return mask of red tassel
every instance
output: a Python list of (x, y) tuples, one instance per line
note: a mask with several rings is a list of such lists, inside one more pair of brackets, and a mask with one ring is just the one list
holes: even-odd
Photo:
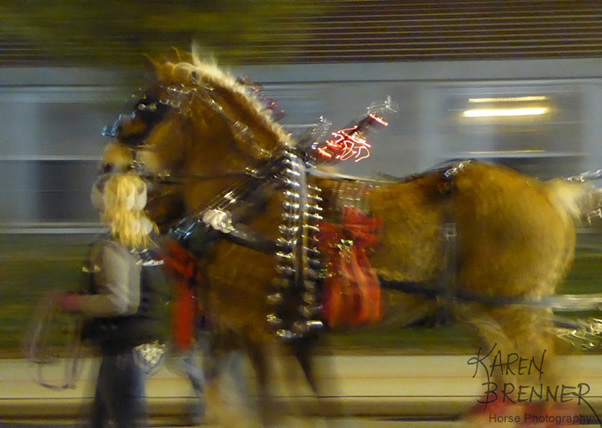
[(199, 280), (196, 267), (197, 263), (196, 257), (191, 253), (172, 241), (167, 241), (168, 254), (165, 258), (165, 267), (174, 279), (174, 295), (171, 316), (172, 335), (174, 343), (178, 349), (183, 351), (188, 350), (192, 347), (194, 334), (194, 323), (197, 313), (195, 289), (194, 285), (198, 284)]
[(381, 319), (381, 293), (379, 281), (372, 269), (365, 250), (375, 247), (378, 243), (376, 232), (381, 226), (381, 222), (377, 219), (365, 216), (352, 207), (345, 207), (343, 213), (343, 224), (339, 225), (324, 222), (320, 226), (321, 236), (319, 240), (322, 244), (321, 250), (325, 253), (329, 261), (331, 274), (324, 280), (322, 293), (323, 301), (323, 317), (329, 326), (348, 325), (353, 326), (366, 323), (374, 323)]
[(172, 310), (172, 332), (174, 343), (180, 351), (188, 350), (192, 347), (195, 312), (195, 297), (192, 288), (186, 284), (175, 283), (174, 298)]

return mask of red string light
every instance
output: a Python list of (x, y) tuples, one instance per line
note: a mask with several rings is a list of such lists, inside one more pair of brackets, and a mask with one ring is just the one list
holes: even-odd
[[(354, 157), (354, 162), (358, 162), (369, 157), (371, 145), (363, 135), (364, 128), (368, 125), (364, 123), (362, 127), (356, 125), (350, 128), (345, 128), (332, 133), (333, 138), (325, 141), (324, 145), (316, 149), (321, 155), (327, 158), (345, 161)], [(382, 118), (372, 113), (368, 115), (369, 123), (376, 123), (382, 126), (388, 126), (388, 123)]]

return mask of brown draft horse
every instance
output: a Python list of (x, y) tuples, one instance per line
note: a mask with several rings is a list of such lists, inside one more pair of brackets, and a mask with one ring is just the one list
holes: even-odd
[[(450, 290), (477, 298), (452, 299), (450, 306), (458, 317), (476, 328), (485, 350), (495, 346), (505, 355), (515, 353), (526, 358), (536, 358), (546, 351), (546, 362), (551, 360), (554, 348), (550, 325), (550, 309), (544, 306), (521, 304), (553, 295), (573, 261), (576, 236), (574, 222), (590, 199), (590, 186), (558, 180), (542, 182), (501, 166), (472, 162), (457, 168), (451, 182), (452, 192), (441, 192), (442, 172), (425, 173), (412, 179), (372, 184), (361, 200), (369, 215), (382, 221), (379, 244), (370, 255), (371, 266), (382, 281), (432, 284), (451, 268)], [(267, 163), (283, 148), (295, 146), (289, 134), (281, 127), (247, 87), (215, 65), (192, 59), (152, 63), (153, 80), (132, 115), (121, 119), (114, 129), (114, 139), (105, 149), (101, 167), (104, 174), (126, 170), (134, 164), (155, 178), (149, 210), (164, 230), (183, 217), (197, 215), (247, 174)], [(201, 293), (218, 329), (234, 332), (244, 344), (256, 373), (261, 394), (267, 394), (270, 363), (266, 349), (276, 339), (265, 318), (272, 310), (267, 299), (276, 275), (273, 255), (218, 238), (202, 258), (206, 287)], [(278, 240), (284, 195), (274, 186), (264, 193), (261, 205), (242, 221), (249, 230), (268, 239)], [(383, 290), (382, 301), (385, 315), (394, 314), (405, 324), (437, 307), (436, 300), (422, 294)], [(336, 209), (342, 178), (309, 174), (307, 181), (322, 188), (326, 219), (336, 222), (341, 219)], [(442, 232), (443, 224), (455, 223), (456, 234), (453, 260), (449, 260)], [(512, 382), (512, 373), (506, 373), (500, 382)], [(544, 381), (553, 382), (550, 368)], [(497, 297), (506, 303), (495, 304)]]

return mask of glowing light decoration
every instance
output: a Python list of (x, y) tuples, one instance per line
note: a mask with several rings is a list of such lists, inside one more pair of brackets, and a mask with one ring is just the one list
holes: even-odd
[(370, 156), (370, 152), (369, 150), (371, 146), (366, 139), (358, 135), (354, 135), (358, 127), (343, 129), (332, 133), (334, 138), (326, 141), (325, 146), (317, 149), (323, 156), (334, 159), (338, 159), (344, 161), (355, 156), (355, 163)]
[(372, 113), (370, 113), (357, 124), (352, 127), (342, 129), (332, 133), (333, 138), (326, 140), (323, 146), (315, 148), (326, 159), (345, 161), (353, 158), (354, 162), (358, 162), (369, 157), (371, 145), (363, 134), (367, 129), (375, 124), (388, 127), (388, 123), (383, 118)]

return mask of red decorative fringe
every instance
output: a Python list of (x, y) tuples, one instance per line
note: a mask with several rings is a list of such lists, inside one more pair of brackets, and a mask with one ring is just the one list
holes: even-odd
[(382, 318), (381, 303), (381, 293), (379, 281), (372, 269), (365, 251), (375, 248), (379, 241), (376, 233), (381, 227), (381, 220), (363, 215), (355, 207), (343, 207), (343, 223), (339, 225), (325, 222), (321, 223), (319, 241), (322, 245), (321, 249), (326, 255), (329, 266), (329, 275), (324, 279), (322, 296), (323, 310), (323, 317), (330, 327), (345, 325), (351, 326), (376, 322)]
[(171, 323), (173, 340), (177, 348), (183, 351), (192, 348), (194, 333), (194, 322), (197, 315), (196, 295), (194, 287), (199, 281), (197, 266), (198, 261), (194, 255), (180, 246), (176, 242), (169, 240), (167, 243), (167, 254), (165, 257), (165, 266), (168, 272), (174, 278), (174, 295), (171, 314)]

